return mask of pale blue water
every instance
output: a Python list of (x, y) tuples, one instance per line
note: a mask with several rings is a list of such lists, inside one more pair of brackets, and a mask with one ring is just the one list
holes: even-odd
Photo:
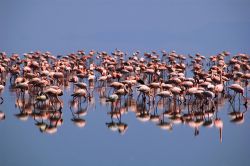
[[(165, 49), (169, 51), (174, 49), (179, 53), (187, 54), (199, 52), (205, 55), (215, 54), (226, 49), (233, 53), (241, 52), (250, 53), (250, 30), (250, 1), (244, 0), (199, 1), (193, 0), (188, 1), (160, 0), (149, 1), (139, 0), (117, 1), (112, 0), (100, 1), (96, 0), (92, 1), (50, 0), (45, 1), (35, 0), (0, 0), (0, 51), (5, 51), (10, 54), (16, 52), (20, 54), (34, 50), (50, 51), (54, 54), (67, 54), (82, 49), (88, 50), (92, 49), (103, 50), (110, 52), (117, 48), (130, 52), (137, 50), (144, 51)], [(250, 151), (249, 135), (250, 122), (249, 111), (245, 115), (245, 122), (240, 125), (232, 124), (226, 113), (230, 108), (227, 102), (218, 114), (224, 122), (223, 135), (223, 143), (219, 142), (219, 130), (214, 127), (210, 129), (201, 127), (199, 136), (194, 137), (194, 130), (186, 125), (175, 125), (172, 132), (163, 131), (153, 123), (149, 122), (143, 123), (137, 120), (134, 113), (130, 112), (122, 116), (122, 121), (128, 123), (128, 129), (124, 135), (109, 130), (105, 123), (111, 121), (107, 113), (110, 109), (110, 105), (102, 106), (96, 94), (95, 105), (90, 107), (88, 114), (84, 117), (87, 125), (83, 128), (78, 128), (71, 121), (72, 116), (68, 104), (71, 92), (67, 91), (63, 97), (64, 101), (63, 114), (64, 123), (54, 135), (40, 133), (33, 119), (22, 122), (13, 115), (19, 113), (15, 105), (15, 96), (8, 91), (8, 84), (3, 93), (4, 103), (0, 105), (0, 109), (6, 113), (6, 119), (0, 122), (0, 166), (25, 165), (29, 166), (36, 165), (139, 165), (216, 165), (249, 165), (250, 161), (249, 155)]]

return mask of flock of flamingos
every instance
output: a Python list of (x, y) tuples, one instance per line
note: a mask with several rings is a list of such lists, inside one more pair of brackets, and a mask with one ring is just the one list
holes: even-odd
[[(220, 141), (222, 141), (222, 136), (223, 122), (218, 115), (226, 101), (230, 106), (228, 112), (231, 122), (239, 124), (244, 122), (244, 116), (248, 109), (249, 99), (250, 59), (249, 55), (240, 53), (236, 55), (232, 55), (225, 51), (213, 56), (207, 57), (200, 54), (190, 55), (186, 55), (178, 54), (174, 51), (170, 52), (163, 51), (157, 52), (155, 51), (143, 53), (136, 51), (130, 55), (121, 51), (116, 49), (113, 53), (99, 52), (92, 50), (87, 53), (82, 50), (76, 52), (65, 56), (60, 55), (55, 56), (48, 52), (42, 52), (38, 51), (22, 54), (24, 55), (13, 54), (9, 56), (4, 52), (0, 52), (0, 105), (5, 101), (3, 95), (7, 80), (10, 92), (14, 94), (16, 100), (15, 105), (20, 111), (14, 115), (19, 119), (24, 121), (31, 117), (34, 120), (36, 125), (41, 132), (52, 134), (56, 132), (63, 122), (63, 112), (70, 110), (72, 114), (72, 122), (79, 127), (84, 127), (86, 123), (83, 117), (89, 112), (90, 108), (97, 101), (101, 103), (100, 105), (109, 106), (110, 110), (107, 114), (111, 117), (111, 121), (106, 123), (107, 128), (122, 134), (126, 132), (128, 125), (122, 121), (122, 115), (132, 111), (136, 118), (143, 122), (150, 122), (154, 123), (163, 130), (172, 130), (174, 125), (181, 124), (187, 125), (194, 129), (194, 135), (198, 135), (201, 127), (215, 127), (219, 129)], [(70, 108), (63, 110), (64, 102), (62, 98), (69, 89), (71, 89), (71, 94), (69, 104)], [(0, 110), (0, 121), (5, 120), (5, 112)]]

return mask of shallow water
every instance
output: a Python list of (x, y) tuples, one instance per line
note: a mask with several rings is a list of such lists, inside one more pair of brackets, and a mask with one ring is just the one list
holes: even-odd
[[(222, 132), (222, 140), (221, 144), (219, 130), (214, 126), (209, 128), (204, 126), (199, 127), (199, 134), (195, 136), (195, 129), (186, 124), (175, 124), (169, 117), (164, 120), (173, 124), (171, 131), (163, 130), (155, 123), (150, 120), (143, 122), (139, 119), (133, 111), (142, 109), (141, 105), (136, 107), (136, 92), (131, 100), (123, 99), (121, 104), (116, 105), (116, 108), (124, 109), (120, 121), (128, 125), (124, 133), (119, 133), (117, 129), (113, 128), (113, 131), (107, 127), (107, 123), (112, 122), (111, 115), (107, 113), (111, 111), (111, 104), (100, 98), (100, 91), (106, 88), (98, 88), (98, 83), (93, 91), (94, 97), (90, 102), (83, 102), (80, 107), (75, 103), (75, 107), (71, 106), (73, 111), (78, 108), (87, 109), (87, 113), (83, 118), (87, 124), (81, 128), (72, 122), (73, 115), (70, 109), (70, 105), (72, 89), (72, 85), (64, 89), (62, 114), (63, 124), (57, 128), (57, 132), (53, 134), (41, 132), (35, 124), (37, 121), (30, 116), (25, 120), (18, 119), (16, 115), (20, 112), (20, 108), (26, 110), (33, 108), (28, 99), (29, 95), (26, 93), (26, 100), (20, 102), (18, 107), (16, 94), (12, 89), (12, 93), (8, 82), (2, 95), (4, 99), (4, 101), (0, 108), (6, 115), (6, 119), (0, 122), (1, 140), (0, 145), (1, 165), (47, 165), (56, 164), (60, 165), (79, 164), (87, 164), (96, 165), (102, 163), (102, 165), (128, 165), (132, 164), (143, 165), (150, 165), (154, 164), (161, 165), (169, 163), (183, 165), (199, 165), (201, 161), (203, 165), (247, 165), (250, 160), (248, 156), (249, 150), (249, 146), (248, 141), (250, 137), (249, 131), (250, 117), (248, 111), (244, 115), (244, 123), (240, 124), (231, 123), (228, 113), (239, 105), (236, 100), (236, 107), (232, 107), (227, 100), (221, 101), (223, 103), (218, 108), (217, 116), (223, 120), (224, 126)], [(164, 108), (160, 102), (157, 109), (158, 114), (162, 114), (165, 109), (168, 110), (173, 107), (167, 107), (166, 102)], [(119, 115), (113, 117), (113, 122), (119, 122)], [(156, 110), (147, 106), (151, 114)], [(241, 105), (241, 111), (244, 112), (246, 108)], [(125, 100), (130, 101), (125, 105)], [(106, 94), (109, 91), (107, 87)], [(181, 109), (185, 111), (186, 107)]]

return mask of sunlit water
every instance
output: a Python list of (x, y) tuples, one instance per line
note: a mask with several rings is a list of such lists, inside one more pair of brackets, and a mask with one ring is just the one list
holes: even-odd
[[(108, 95), (110, 87), (100, 87), (97, 82), (94, 89), (92, 89), (94, 96), (91, 101), (82, 102), (81, 106), (76, 103), (72, 105), (72, 85), (64, 88), (62, 115), (63, 122), (61, 126), (57, 127), (57, 131), (53, 134), (49, 134), (40, 130), (36, 123), (40, 121), (31, 116), (27, 116), (23, 118), (17, 118), (17, 114), (21, 112), (34, 109), (28, 94), (26, 94), (25, 100), (17, 99), (15, 91), (8, 83), (2, 95), (4, 99), (4, 101), (0, 108), (6, 115), (6, 119), (0, 122), (1, 140), (0, 147), (1, 165), (48, 165), (55, 163), (59, 165), (82, 164), (122, 165), (138, 164), (139, 165), (152, 165), (176, 164), (201, 165), (247, 165), (249, 162), (249, 146), (248, 141), (250, 137), (249, 130), (250, 117), (246, 107), (241, 104), (240, 112), (244, 112), (244, 122), (241, 124), (232, 123), (228, 113), (234, 109), (238, 110), (238, 104), (236, 99), (235, 107), (228, 102), (228, 99), (220, 98), (218, 108), (217, 118), (222, 118), (224, 125), (222, 131), (222, 142), (220, 142), (220, 134), (219, 129), (214, 126), (210, 127), (199, 126), (196, 130), (186, 123), (176, 122), (170, 118), (164, 117), (165, 121), (172, 124), (172, 130), (164, 130), (159, 127), (158, 123), (146, 118), (140, 119), (135, 112), (143, 109), (153, 115), (156, 113), (161, 116), (163, 112), (174, 108), (172, 103), (168, 104), (160, 102), (157, 107), (150, 106), (143, 107), (142, 101), (136, 102), (138, 93), (134, 92), (133, 97), (122, 98), (120, 102), (113, 107), (111, 103), (107, 103), (104, 94)], [(78, 110), (87, 111), (82, 118), (85, 122), (77, 126), (72, 120), (79, 117), (72, 113)], [(113, 123), (126, 124), (126, 129), (121, 132), (117, 126), (108, 128), (108, 125)], [(113, 109), (120, 110), (121, 114), (111, 116), (110, 111)], [(174, 109), (180, 109), (184, 112), (188, 109), (182, 106)]]

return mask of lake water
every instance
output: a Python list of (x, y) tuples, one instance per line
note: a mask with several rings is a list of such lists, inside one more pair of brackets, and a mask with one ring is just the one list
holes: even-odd
[[(228, 113), (234, 110), (238, 111), (237, 97), (235, 107), (228, 102), (228, 99), (220, 98), (219, 103), (217, 117), (223, 120), (224, 126), (222, 130), (222, 143), (220, 140), (220, 134), (219, 129), (214, 126), (210, 127), (201, 126), (197, 128), (200, 134), (196, 135), (195, 128), (190, 127), (187, 123), (179, 123), (169, 118), (164, 118), (166, 122), (171, 122), (172, 126), (172, 130), (163, 130), (154, 122), (146, 118), (141, 118), (135, 113), (144, 108), (146, 114), (148, 110), (151, 115), (162, 115), (164, 111), (177, 108), (173, 107), (173, 101), (169, 106), (165, 103), (164, 108), (161, 102), (155, 107), (143, 107), (140, 101), (136, 101), (138, 94), (134, 91), (133, 97), (125, 98), (121, 98), (121, 104), (119, 103), (113, 107), (102, 97), (103, 93), (108, 94), (109, 88), (107, 87), (105, 92), (105, 87), (99, 88), (98, 83), (93, 90), (94, 96), (90, 102), (83, 102), (80, 107), (77, 103), (72, 105), (72, 85), (64, 89), (62, 115), (63, 122), (61, 126), (57, 127), (57, 132), (52, 134), (40, 131), (36, 123), (42, 121), (31, 116), (16, 116), (23, 111), (35, 110), (31, 102), (27, 93), (24, 100), (17, 98), (15, 91), (10, 87), (8, 82), (3, 93), (4, 101), (0, 108), (6, 115), (6, 119), (0, 122), (1, 140), (1, 165), (49, 165), (53, 163), (62, 165), (77, 164), (82, 164), (96, 165), (101, 163), (104, 165), (129, 165), (133, 164), (140, 165), (163, 165), (168, 163), (175, 164), (180, 164), (197, 165), (201, 162), (205, 165), (234, 165), (238, 164), (245, 165), (249, 162), (248, 152), (249, 152), (248, 140), (250, 136), (249, 131), (250, 118), (247, 107), (240, 106), (240, 111), (244, 112), (244, 122), (240, 124), (232, 123)], [(79, 110), (86, 111), (84, 116), (80, 118), (85, 120), (84, 126), (80, 127), (73, 123), (72, 119), (78, 117), (77, 114), (71, 114)], [(108, 123), (112, 125), (112, 122), (126, 124), (127, 126), (126, 130), (119, 132), (116, 126), (108, 128)], [(121, 115), (116, 114), (112, 117), (110, 113), (111, 109), (120, 109)], [(186, 112), (188, 107), (182, 107), (182, 112)], [(46, 109), (37, 107), (35, 109)]]
[[(241, 52), (250, 53), (249, 40), (250, 13), (248, 9), (250, 4), (247, 0), (199, 1), (194, 0), (188, 1), (154, 1), (132, 0), (119, 2), (110, 0), (104, 1), (84, 1), (54, 0), (50, 1), (28, 0), (21, 1), (3, 0), (0, 4), (0, 20), (2, 20), (0, 31), (0, 51), (5, 51), (10, 54), (15, 52), (20, 54), (34, 50), (50, 51), (56, 55), (61, 54), (65, 55), (83, 48), (110, 52), (117, 48), (121, 49), (130, 53), (136, 50), (144, 51), (165, 49), (169, 51), (175, 49), (177, 53), (192, 54), (199, 52), (206, 56), (225, 50), (235, 53)], [(87, 113), (84, 117), (86, 124), (81, 129), (72, 122), (73, 115), (70, 109), (70, 103), (72, 91), (72, 86), (64, 90), (62, 114), (63, 123), (53, 135), (41, 132), (35, 124), (37, 122), (30, 116), (25, 122), (17, 118), (16, 114), (20, 113), (15, 92), (11, 91), (8, 80), (2, 95), (4, 102), (0, 106), (0, 110), (6, 114), (6, 119), (0, 122), (0, 166), (67, 165), (182, 165), (220, 165), (224, 166), (235, 165), (248, 166), (250, 162), (249, 156), (250, 152), (250, 116), (248, 111), (244, 115), (244, 123), (240, 124), (231, 123), (228, 114), (233, 108), (226, 99), (220, 107), (217, 116), (223, 120), (222, 142), (220, 142), (220, 131), (214, 126), (210, 128), (200, 126), (199, 134), (195, 136), (195, 129), (186, 124), (174, 124), (171, 131), (163, 130), (152, 121), (143, 122), (138, 119), (133, 111), (135, 106), (124, 106), (121, 122), (126, 123), (128, 128), (123, 135), (117, 131), (111, 131), (106, 124), (112, 122), (111, 117), (108, 113), (111, 109), (111, 104), (104, 102), (99, 98), (101, 89), (95, 88), (93, 103), (88, 105)], [(18, 103), (29, 106), (28, 101)], [(241, 111), (245, 112), (245, 108), (241, 104)], [(163, 113), (163, 109), (159, 108), (159, 113)], [(115, 123), (120, 121), (114, 117)], [(82, 109), (87, 105), (83, 102)], [(136, 94), (132, 97), (136, 100)]]

